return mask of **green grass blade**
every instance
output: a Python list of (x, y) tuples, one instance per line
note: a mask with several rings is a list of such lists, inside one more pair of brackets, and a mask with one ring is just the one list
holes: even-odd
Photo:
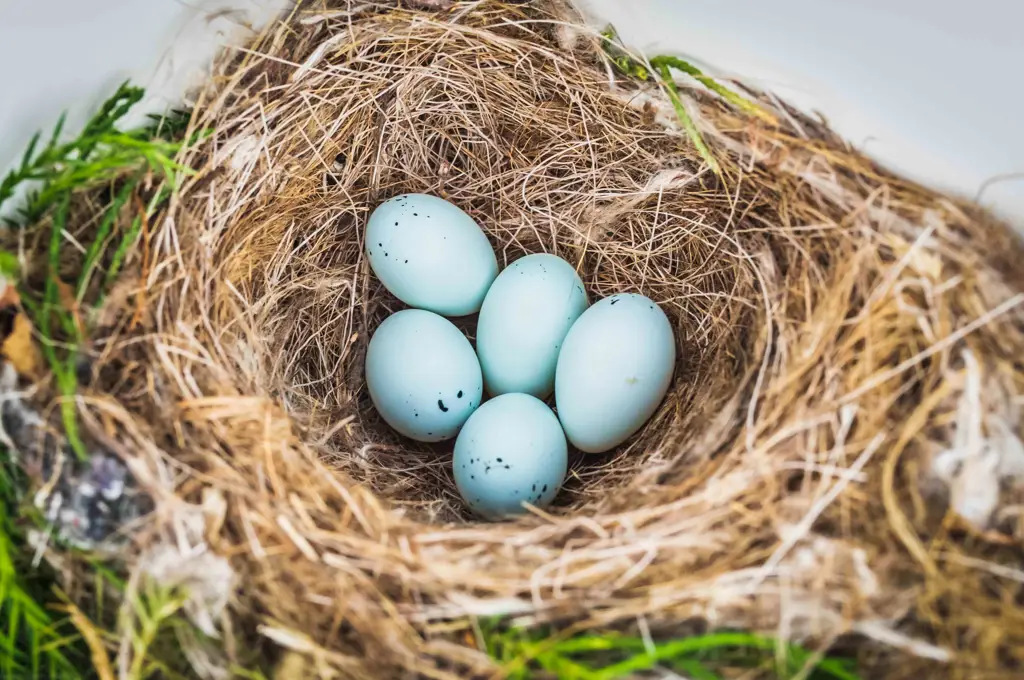
[(29, 653), (31, 668), (31, 676), (35, 678), (39, 677), (40, 664), (43, 654), (40, 644), (40, 636), (33, 634), (29, 636), (30, 638), (30, 649)]
[(536, 661), (540, 664), (543, 669), (553, 674), (558, 678), (568, 680), (599, 680), (599, 673), (573, 660), (554, 654), (541, 654), (536, 657)]
[(854, 669), (854, 661), (835, 658), (827, 658), (822, 660), (816, 665), (815, 670), (827, 675), (831, 676), (837, 680), (861, 680), (860, 677)]
[(672, 667), (686, 675), (691, 680), (721, 680), (721, 678), (706, 668), (703, 664), (698, 661), (690, 659), (680, 659), (672, 663)]
[(143, 96), (144, 90), (124, 83), (90, 120), (76, 139), (64, 144), (59, 143), (66, 117), (62, 115), (52, 133), (47, 147), (36, 156), (39, 137), (37, 133), (24, 155), (22, 165), (6, 175), (0, 183), (0, 208), (13, 196), (18, 185), (31, 181), (42, 181), (42, 188), (30, 194), (26, 207), (21, 210), (24, 223), (36, 223), (68, 192), (115, 178), (127, 169), (147, 164), (146, 154), (153, 154), (154, 170), (164, 173), (170, 168), (177, 172), (187, 172), (188, 168), (180, 168), (172, 159), (181, 146), (180, 142), (161, 141), (146, 127), (138, 134), (122, 132), (115, 126)]
[(114, 224), (123, 207), (127, 203), (141, 179), (137, 177), (129, 180), (121, 189), (106, 211), (95, 236), (87, 252), (77, 286), (77, 299), (80, 303), (83, 299), (89, 284), (93, 270), (104, 247)]
[(701, 157), (716, 175), (721, 175), (720, 166), (705, 143), (703, 138), (685, 107), (676, 85), (673, 80), (668, 66), (664, 64), (660, 67), (660, 73), (662, 80), (677, 116), (686, 133), (691, 140)]
[(129, 250), (134, 244), (141, 232), (142, 226), (142, 216), (137, 216), (133, 221), (131, 227), (126, 233), (114, 254), (104, 282), (104, 289), (109, 289), (118, 275)]
[[(814, 658), (813, 654), (797, 645), (781, 643), (775, 639), (751, 633), (737, 632), (722, 632), (656, 643), (651, 650), (641, 638), (610, 633), (599, 635), (583, 635), (563, 640), (542, 639), (533, 641), (514, 630), (501, 632), (491, 631), (485, 633), (489, 653), (502, 661), (507, 668), (518, 669), (531, 660), (558, 677), (576, 680), (612, 680), (629, 677), (659, 665), (667, 665), (687, 674), (695, 680), (720, 680), (709, 667), (709, 663), (729, 668), (761, 666), (776, 663), (775, 654), (781, 644), (785, 652), (783, 665), (777, 668), (780, 677), (789, 677), (803, 670)], [(813, 664), (818, 677), (830, 677), (836, 680), (859, 680), (857, 675), (843, 659), (826, 658)], [(604, 665), (598, 668), (587, 664), (586, 659), (602, 659)], [(609, 657), (621, 660), (609, 663)], [(530, 675), (524, 669), (523, 677)]]
[(15, 188), (23, 181), (20, 175), (24, 174), (11, 170), (0, 182), (0, 208), (4, 205), (8, 199), (14, 195)]
[(650, 72), (644, 64), (631, 56), (620, 47), (620, 43), (616, 29), (610, 24), (601, 32), (602, 42), (602, 49), (618, 70), (627, 75), (641, 81), (647, 81), (650, 76)]
[(6, 278), (11, 279), (16, 279), (20, 270), (20, 262), (15, 254), (5, 251), (0, 251), (0, 274)]
[(44, 152), (44, 154), (50, 154), (57, 146), (65, 125), (67, 117), (67, 111), (61, 113), (51, 135), (50, 139)]
[(266, 674), (259, 670), (252, 670), (233, 664), (229, 669), (229, 671), (232, 675), (233, 678), (238, 678), (244, 680), (267, 680)]
[(770, 122), (774, 122), (775, 118), (761, 107), (710, 77), (689, 62), (677, 57), (662, 55), (651, 59), (651, 65), (663, 73), (665, 72), (663, 67), (667, 66), (687, 74), (734, 106), (749, 114)]
[(34, 156), (36, 147), (41, 138), (41, 132), (37, 131), (33, 136), (30, 141), (27, 148), (22, 157), (20, 167), (24, 170), (28, 169)]
[[(147, 128), (142, 129), (137, 132), (151, 139), (156, 138), (184, 139), (192, 119), (192, 112), (184, 109), (172, 109), (164, 114), (149, 114), (152, 124)], [(193, 138), (186, 142), (189, 146), (197, 141), (193, 134)]]
[(131, 86), (127, 80), (120, 85), (115, 94), (106, 100), (99, 110), (89, 121), (84, 128), (82, 136), (86, 141), (81, 145), (79, 158), (86, 161), (96, 147), (96, 141), (92, 139), (106, 133), (114, 131), (116, 123), (127, 114), (130, 109), (144, 97), (144, 89)]
[(20, 598), (13, 598), (6, 610), (7, 618), (7, 629), (4, 643), (6, 648), (13, 651), (17, 649), (16, 647), (19, 628), (22, 622), (21, 619), (22, 615)]
[(58, 358), (56, 350), (56, 342), (50, 320), (55, 312), (62, 321), (62, 325), (74, 327), (74, 323), (65, 319), (62, 315), (68, 314), (62, 308), (59, 297), (58, 283), (61, 237), (66, 225), (70, 201), (69, 194), (59, 205), (53, 218), (49, 251), (49, 261), (50, 269), (45, 286), (43, 311), (39, 318), (39, 326), (43, 341), (44, 353), (48, 358), (62, 396), (61, 413), (67, 439), (73, 451), (80, 460), (87, 460), (88, 455), (79, 433), (75, 396), (77, 392), (77, 377), (74, 366), (74, 357), (69, 361)]

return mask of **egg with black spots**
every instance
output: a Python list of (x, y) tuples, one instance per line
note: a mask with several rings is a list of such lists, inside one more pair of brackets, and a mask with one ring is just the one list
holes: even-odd
[(488, 289), (498, 274), (497, 261), (492, 247), (477, 222), (461, 209), (444, 199), (426, 194), (404, 194), (387, 200), (374, 210), (367, 224), (366, 241), (370, 266), (377, 277), (390, 292), (407, 305), (451, 317), (465, 316), (479, 311)]
[(418, 441), (436, 442), (454, 438), (481, 401), (483, 390), (482, 372), (476, 355), (469, 341), (457, 327), (448, 320), (434, 313), (423, 310), (403, 310), (388, 317), (374, 332), (367, 349), (365, 368), (367, 387), (376, 410), (389, 425), (401, 434)]
[(526, 503), (542, 509), (552, 502), (563, 484), (567, 470), (567, 442), (557, 417), (545, 403), (530, 395), (514, 393), (499, 396), (487, 401), (470, 416), (456, 440), (453, 462), (453, 473), (459, 493), (473, 512), (487, 519), (498, 519), (527, 513)]

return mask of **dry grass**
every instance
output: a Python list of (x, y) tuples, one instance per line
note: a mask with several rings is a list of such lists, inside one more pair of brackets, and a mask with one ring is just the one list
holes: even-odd
[[(498, 615), (579, 628), (637, 628), (657, 636), (677, 634), (682, 620), (762, 631), (824, 647), (836, 641), (859, 651), (867, 677), (966, 677), (976, 670), (1020, 672), (1024, 638), (1019, 412), (1024, 389), (1021, 248), (1005, 227), (975, 208), (883, 173), (815, 122), (778, 108), (779, 126), (745, 116), (698, 88), (682, 90), (723, 171), (717, 178), (672, 124), (671, 106), (655, 87), (612, 82), (595, 40), (561, 25), (572, 17), (561, 4), (461, 3), (440, 14), (316, 2), (224, 59), (200, 100), (193, 126), (217, 131), (186, 163), (201, 168), (147, 238), (99, 369), (115, 399), (89, 398), (85, 425), (105, 422), (158, 507), (139, 541), (138, 567), (193, 586), (186, 610), (220, 633), (225, 655), (256, 634), (306, 655), (324, 677), (486, 677), (496, 670), (472, 634), (474, 617)], [(513, 522), (485, 525), (466, 516), (453, 486), (447, 447), (416, 444), (396, 436), (375, 416), (364, 388), (361, 366), (368, 336), (398, 305), (370, 274), (361, 240), (367, 215), (378, 202), (404, 191), (439, 193), (476, 216), (505, 265), (526, 252), (553, 252), (576, 264), (593, 298), (628, 289), (654, 297), (672, 318), (679, 341), (679, 370), (669, 398), (642, 434), (612, 455), (577, 457), (558, 508)], [(210, 566), (219, 560), (230, 563), (233, 580)]]

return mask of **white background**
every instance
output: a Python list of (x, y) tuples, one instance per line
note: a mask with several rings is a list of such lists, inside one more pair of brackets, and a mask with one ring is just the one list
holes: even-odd
[(821, 111), (838, 132), (887, 166), (927, 184), (974, 198), (987, 180), (1014, 174), (1018, 177), (991, 183), (980, 200), (1024, 229), (1024, 0), (595, 0), (579, 0), (592, 13), (614, 23), (624, 42), (649, 54), (678, 53), (693, 57), (716, 74), (730, 76), (769, 90), (804, 109)]
[[(973, 198), (987, 180), (1024, 172), (1024, 94), (1021, 71), (1024, 66), (1024, 0), (579, 0), (600, 24), (612, 20), (627, 43), (650, 54), (675, 53), (691, 57), (714, 72), (767, 88), (806, 109), (822, 111), (839, 132), (888, 166), (931, 185)], [(72, 110), (71, 129), (126, 76), (150, 88), (157, 108), (180, 95), (221, 43), (241, 38), (238, 21), (260, 24), (285, 0), (0, 0), (0, 63), (4, 64), (4, 91), (0, 98), (0, 167), (5, 167), (19, 154), (35, 129), (50, 127), (64, 108)], [(1024, 228), (1024, 177), (991, 183), (981, 200)]]
[(162, 111), (171, 103), (179, 103), (186, 88), (197, 83), (220, 45), (240, 41), (250, 34), (243, 25), (260, 25), (286, 5), (288, 0), (0, 0), (0, 62), (3, 66), (3, 89), (0, 95), (0, 169), (6, 169), (22, 152), (35, 130), (49, 131), (63, 110), (69, 111), (67, 130), (76, 132), (95, 109), (126, 79), (148, 88), (147, 109)]

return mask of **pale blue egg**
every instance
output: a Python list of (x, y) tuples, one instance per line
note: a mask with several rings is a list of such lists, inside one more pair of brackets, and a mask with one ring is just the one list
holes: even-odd
[(637, 432), (658, 408), (670, 385), (675, 365), (676, 347), (671, 324), (662, 310), (649, 298), (636, 294), (618, 294), (597, 302), (580, 316), (565, 338), (557, 363), (555, 383), (555, 396), (559, 419), (570, 442), (582, 451), (595, 453), (610, 450)]
[(462, 316), (478, 312), (489, 287), (498, 273), (497, 261), (492, 247), (476, 222), (458, 207), (438, 197), (422, 194), (405, 194), (390, 199), (379, 206), (370, 217), (366, 231), (366, 246), (371, 268), (387, 289), (399, 299), (410, 306), (435, 312), (445, 316)]
[(525, 393), (544, 399), (553, 392), (556, 363), (561, 345), (571, 326), (588, 306), (588, 300), (581, 280), (572, 266), (562, 258), (547, 254), (533, 254), (515, 261), (500, 274), (491, 286), (481, 308), (477, 330), (477, 349), (488, 394)]
[(558, 419), (547, 405), (533, 396), (522, 394), (504, 394), (488, 401), (469, 418), (456, 440), (453, 464), (455, 480), (460, 494), (473, 511), (485, 517), (495, 519), (527, 512), (522, 503), (527, 502), (537, 507), (544, 507), (553, 500), (561, 487), (567, 471), (567, 443)]
[(453, 438), (481, 402), (483, 390), (482, 375), (478, 360), (470, 343), (458, 328), (445, 318), (425, 310), (404, 310), (391, 315), (377, 328), (368, 345), (365, 365), (367, 386), (376, 409), (388, 424), (400, 433), (418, 441), (435, 442)]

